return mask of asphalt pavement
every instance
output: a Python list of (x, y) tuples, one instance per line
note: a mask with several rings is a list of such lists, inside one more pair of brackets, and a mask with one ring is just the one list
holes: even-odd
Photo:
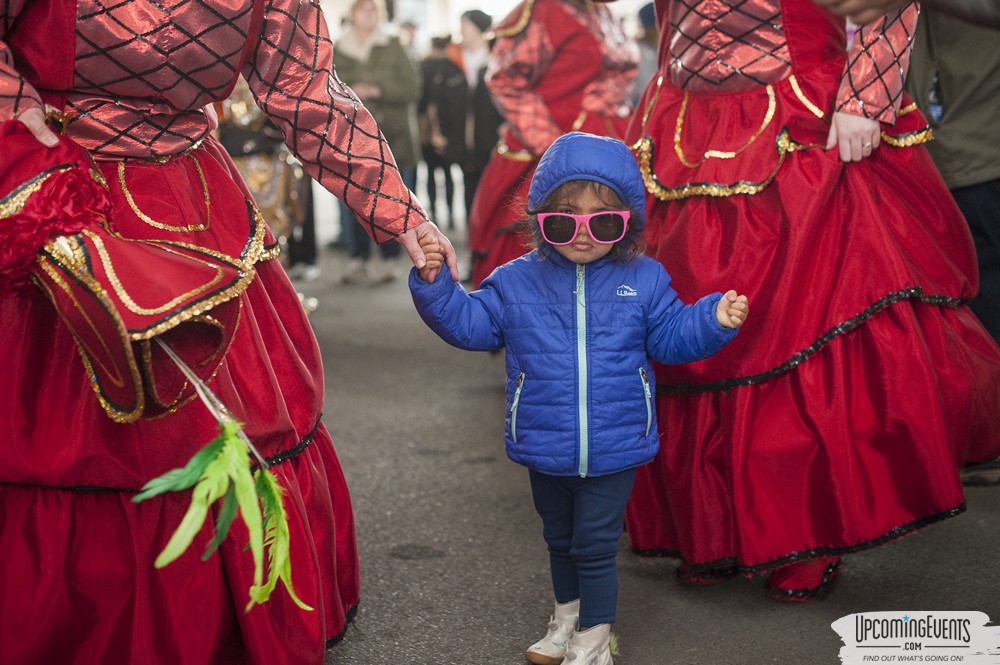
[[(326, 665), (515, 665), (523, 662), (522, 651), (544, 633), (551, 609), (547, 557), (525, 470), (506, 459), (502, 441), (504, 409), (502, 356), (453, 350), (425, 328), (414, 311), (403, 279), (376, 286), (346, 286), (337, 280), (347, 258), (329, 250), (321, 261), (322, 277), (296, 286), (319, 303), (311, 318), (322, 348), (327, 380), (325, 420), (331, 431), (352, 492), (361, 558), (362, 594), (359, 612), (340, 643), (327, 653)], [(968, 487), (966, 513), (885, 546), (847, 557), (830, 596), (821, 601), (794, 605), (765, 598), (762, 580), (739, 578), (707, 588), (681, 588), (674, 583), (675, 560), (641, 558), (631, 553), (623, 537), (619, 559), (620, 579), (618, 665), (729, 665), (839, 663), (840, 638), (830, 626), (836, 619), (863, 611), (981, 611), (1000, 624), (1000, 487)]]

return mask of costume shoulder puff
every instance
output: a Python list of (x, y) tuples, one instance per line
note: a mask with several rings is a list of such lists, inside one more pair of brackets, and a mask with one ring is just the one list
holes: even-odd
[(535, 0), (524, 0), (509, 13), (498, 25), (494, 30), (494, 34), (496, 38), (507, 38), (515, 36), (524, 31), (528, 25), (531, 19), (533, 9), (535, 4)]

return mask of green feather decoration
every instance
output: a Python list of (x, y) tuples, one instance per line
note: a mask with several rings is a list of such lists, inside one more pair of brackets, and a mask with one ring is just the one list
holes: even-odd
[[(195, 454), (184, 467), (173, 469), (149, 481), (132, 501), (137, 503), (170, 491), (183, 491), (193, 487), (190, 506), (164, 549), (153, 563), (156, 568), (162, 568), (175, 560), (187, 550), (194, 538), (202, 529), (212, 504), (224, 499), (215, 520), (215, 534), (201, 559), (206, 560), (216, 551), (227, 536), (237, 513), (241, 515), (248, 532), (248, 545), (254, 561), (254, 575), (246, 611), (267, 601), (279, 580), (284, 584), (292, 600), (303, 610), (313, 610), (296, 596), (291, 584), (290, 533), (282, 498), (282, 490), (266, 462), (220, 400), (198, 376), (182, 361), (168, 344), (158, 337), (153, 339), (164, 350), (195, 388), (201, 400), (219, 422), (220, 434)], [(251, 472), (250, 452), (255, 456), (260, 468)], [(270, 566), (264, 584), (265, 546)]]
[(222, 446), (223, 442), (220, 436), (205, 446), (189, 460), (185, 467), (173, 469), (158, 477), (151, 480), (144, 485), (140, 494), (132, 499), (136, 503), (169, 491), (177, 491), (187, 489), (195, 485), (204, 472), (206, 467), (217, 455)]
[(231, 524), (237, 513), (237, 505), (234, 488), (231, 486), (226, 493), (221, 507), (216, 517), (215, 528), (215, 533), (213, 538), (205, 552), (202, 556), (202, 561), (205, 561), (216, 551), (228, 534)]
[(279, 579), (285, 586), (292, 600), (303, 610), (313, 610), (298, 598), (293, 589), (291, 578), (291, 565), (289, 553), (290, 535), (282, 498), (283, 491), (270, 471), (259, 469), (256, 473), (256, 490), (263, 506), (264, 522), (264, 544), (267, 549), (269, 564), (267, 583), (262, 586), (253, 586), (250, 591), (251, 600), (246, 609), (249, 610), (255, 604), (266, 602)]
[[(266, 469), (251, 470), (247, 446), (242, 438), (239, 424), (231, 420), (222, 420), (219, 436), (196, 453), (184, 467), (171, 470), (147, 483), (133, 500), (137, 503), (169, 491), (181, 491), (193, 487), (190, 506), (164, 549), (153, 563), (156, 568), (161, 568), (171, 563), (186, 551), (203, 526), (212, 504), (223, 498), (223, 502), (216, 519), (214, 536), (202, 558), (206, 559), (222, 544), (238, 511), (248, 530), (250, 550), (255, 564), (253, 584), (250, 588), (247, 610), (268, 600), (278, 580), (282, 581), (294, 602), (304, 610), (312, 609), (297, 597), (292, 589), (289, 551), (290, 535), (280, 487), (274, 475)], [(264, 580), (264, 560), (265, 546), (270, 564), (265, 585)]]

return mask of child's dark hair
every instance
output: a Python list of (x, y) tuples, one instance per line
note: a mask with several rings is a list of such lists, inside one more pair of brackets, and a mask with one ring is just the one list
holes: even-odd
[[(602, 183), (586, 180), (573, 180), (558, 187), (543, 204), (534, 209), (526, 208), (528, 230), (533, 243), (543, 257), (548, 256), (555, 249), (543, 238), (537, 218), (538, 213), (553, 212), (562, 210), (583, 192), (589, 190), (610, 210), (625, 210), (625, 205), (615, 191)], [(616, 263), (626, 263), (641, 255), (645, 248), (641, 230), (637, 228), (638, 220), (642, 211), (632, 210), (625, 236), (613, 246), (607, 257)]]

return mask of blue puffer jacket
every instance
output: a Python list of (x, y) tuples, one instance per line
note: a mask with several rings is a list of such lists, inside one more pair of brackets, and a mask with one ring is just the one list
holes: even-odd
[(478, 291), (468, 294), (452, 280), (446, 266), (432, 284), (422, 281), (414, 268), (409, 282), (415, 306), (423, 319), (446, 342), (467, 350), (494, 350), (506, 347), (507, 409), (505, 438), (507, 453), (512, 460), (548, 475), (601, 476), (650, 462), (658, 450), (651, 358), (664, 363), (681, 364), (711, 356), (735, 336), (736, 330), (719, 325), (714, 311), (721, 294), (707, 296), (694, 305), (684, 305), (678, 298), (662, 265), (645, 256), (623, 265), (604, 259), (579, 266), (554, 252), (544, 258), (536, 250), (495, 270)]

